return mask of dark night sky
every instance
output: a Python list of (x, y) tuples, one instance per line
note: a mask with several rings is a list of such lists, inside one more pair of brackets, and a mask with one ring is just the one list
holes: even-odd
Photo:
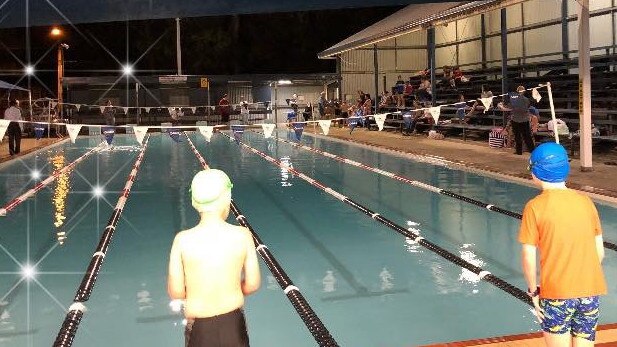
[[(169, 18), (182, 17), (217, 16), (223, 15), (291, 12), (348, 8), (362, 8), (378, 6), (394, 6), (422, 2), (432, 2), (429, 0), (278, 0), (134, 0), (9, 0), (0, 11), (0, 27), (16, 27), (45, 25), (66, 23), (67, 20), (73, 23), (85, 23)], [(29, 7), (27, 18), (26, 14), (26, 3)]]

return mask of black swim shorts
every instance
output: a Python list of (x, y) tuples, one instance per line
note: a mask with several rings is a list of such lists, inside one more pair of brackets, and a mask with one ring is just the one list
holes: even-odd
[(242, 309), (237, 309), (228, 313), (206, 318), (197, 318), (188, 321), (185, 330), (185, 347), (249, 347), (249, 341), (244, 314)]

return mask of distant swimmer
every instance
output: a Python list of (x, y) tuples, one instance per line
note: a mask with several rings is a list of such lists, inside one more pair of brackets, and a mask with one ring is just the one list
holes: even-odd
[(178, 233), (174, 240), (170, 255), (168, 282), (168, 292), (172, 300), (185, 300), (184, 312), (187, 322), (185, 333), (185, 347), (249, 346), (249, 340), (243, 311), (244, 297), (258, 290), (261, 282), (259, 266), (253, 239), (248, 229), (226, 223), (230, 210), (232, 184), (229, 178), (222, 170), (208, 169), (200, 172), (195, 176), (191, 184), (192, 204), (200, 215), (200, 223), (193, 228)]

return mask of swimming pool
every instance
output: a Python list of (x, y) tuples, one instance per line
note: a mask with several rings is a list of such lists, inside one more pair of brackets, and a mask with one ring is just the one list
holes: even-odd
[[(234, 182), (234, 200), (341, 346), (406, 346), (534, 331), (538, 328), (525, 304), (422, 248), (407, 242), (403, 237), (217, 134), (209, 144), (198, 134), (189, 135), (210, 166), (225, 170)], [(0, 220), (0, 298), (10, 291), (0, 304), (0, 346), (46, 346), (51, 345), (139, 150), (132, 136), (116, 136), (114, 149), (89, 156), (61, 183), (55, 182)], [(167, 136), (153, 135), (138, 175), (80, 327), (74, 346), (182, 345), (182, 317), (171, 311), (166, 291), (167, 256), (174, 233), (197, 222), (197, 216), (189, 204), (188, 185), (200, 165), (186, 141), (175, 143)], [(521, 288), (525, 288), (516, 238), (519, 221), (454, 199), (409, 186), (252, 133), (243, 134), (246, 142), (376, 211), (399, 224), (414, 221), (424, 237)], [(535, 189), (437, 165), (419, 163), (353, 145), (305, 136), (304, 143), (514, 211), (521, 211), (526, 201), (537, 193)], [(315, 346), (315, 342), (264, 265), (262, 289), (247, 300), (246, 311), (252, 346)], [(50, 158), (65, 165), (99, 144), (99, 138), (79, 138), (76, 144), (67, 143), (0, 167), (0, 175), (5, 183), (0, 187), (0, 202), (9, 201), (30, 185), (30, 169), (37, 167), (45, 178), (51, 171)], [(617, 259), (615, 252), (607, 251), (604, 267), (611, 295), (604, 298), (601, 323), (617, 322)], [(617, 241), (617, 210), (598, 204), (607, 240)], [(19, 264), (36, 264), (36, 280), (22, 281)], [(105, 192), (102, 199), (93, 198), (92, 191), (98, 184)], [(59, 232), (65, 232), (62, 246), (58, 244)], [(56, 228), (59, 214), (67, 218)]]

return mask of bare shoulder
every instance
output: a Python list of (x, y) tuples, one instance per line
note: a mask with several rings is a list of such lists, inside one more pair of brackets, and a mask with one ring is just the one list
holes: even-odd
[(233, 225), (231, 225), (230, 228), (238, 237), (242, 238), (251, 242), (253, 242), (252, 239), (252, 235), (249, 229), (245, 227)]

